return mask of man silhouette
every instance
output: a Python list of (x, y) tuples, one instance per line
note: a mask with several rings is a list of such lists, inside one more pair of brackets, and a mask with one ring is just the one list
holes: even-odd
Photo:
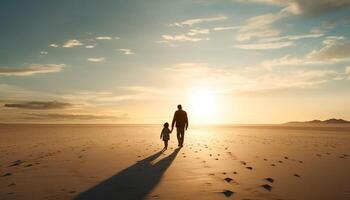
[(175, 113), (172, 122), (171, 131), (173, 130), (175, 123), (176, 125), (177, 132), (178, 146), (181, 147), (183, 146), (184, 139), (185, 129), (187, 130), (188, 126), (188, 119), (187, 114), (186, 112), (182, 110), (182, 106), (180, 105), (177, 106), (178, 110)]

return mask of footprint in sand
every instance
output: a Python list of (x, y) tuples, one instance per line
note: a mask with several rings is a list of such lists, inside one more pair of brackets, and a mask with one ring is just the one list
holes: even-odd
[(13, 162), (9, 167), (17, 166), (23, 163), (23, 161), (21, 160), (17, 160)]
[(229, 183), (233, 180), (232, 178), (228, 177), (227, 176), (224, 180)]
[(221, 193), (223, 194), (227, 197), (229, 197), (233, 194), (235, 193), (230, 190), (225, 190)]
[(240, 161), (242, 165), (245, 165), (248, 164), (244, 161)]
[(252, 170), (254, 168), (250, 167), (246, 167), (246, 169)]
[(3, 175), (3, 177), (10, 176), (13, 174), (11, 173), (7, 173)]
[(262, 186), (261, 184), (261, 187), (269, 191), (273, 190), (272, 189), (272, 186), (271, 186), (267, 184), (263, 184)]
[(267, 178), (265, 178), (265, 180), (271, 183), (275, 182), (273, 181), (275, 180), (269, 177)]
[(301, 176), (298, 174), (294, 174), (294, 176), (299, 178)]

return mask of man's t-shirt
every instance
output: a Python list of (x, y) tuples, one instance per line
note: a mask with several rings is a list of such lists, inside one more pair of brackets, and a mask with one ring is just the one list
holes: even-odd
[(185, 126), (188, 126), (188, 122), (187, 113), (185, 111), (181, 110), (177, 110), (174, 115), (174, 117), (172, 123), (172, 128), (176, 122), (176, 127), (185, 128)]

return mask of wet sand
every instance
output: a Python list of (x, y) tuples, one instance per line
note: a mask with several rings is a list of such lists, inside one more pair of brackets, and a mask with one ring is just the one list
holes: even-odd
[(350, 199), (350, 131), (335, 128), (329, 129), (276, 128), (242, 127), (192, 127), (186, 132), (184, 148), (178, 149), (175, 133), (171, 134), (168, 150), (162, 152), (163, 144), (159, 137), (162, 126), (156, 125), (0, 125), (0, 199), (165, 199), (303, 199), (307, 200), (338, 199)]

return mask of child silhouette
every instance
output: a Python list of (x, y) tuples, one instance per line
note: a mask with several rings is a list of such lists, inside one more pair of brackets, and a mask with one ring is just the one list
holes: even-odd
[(169, 128), (169, 124), (167, 122), (165, 123), (164, 123), (162, 131), (160, 137), (160, 139), (163, 139), (164, 143), (164, 148), (162, 149), (166, 150), (168, 146), (168, 140), (170, 140), (170, 134), (171, 132)]

